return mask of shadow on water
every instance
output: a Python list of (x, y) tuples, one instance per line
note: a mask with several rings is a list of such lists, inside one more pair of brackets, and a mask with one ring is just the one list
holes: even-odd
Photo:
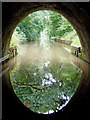
[[(49, 114), (50, 118), (52, 119), (52, 117), (56, 119), (56, 115), (61, 114), (57, 111), (61, 110), (62, 111), (67, 111), (68, 115), (71, 111), (72, 107), (72, 111), (81, 105), (85, 105), (81, 108), (86, 107), (86, 106), (84, 102), (85, 100), (87, 103), (87, 99), (89, 99), (90, 75), (89, 76), (90, 71), (90, 67), (88, 64), (81, 60), (75, 57), (65, 50), (64, 47), (59, 44), (55, 45), (52, 45), (46, 50), (39, 46), (33, 44), (31, 45), (26, 45), (24, 51), (24, 53), (8, 62), (5, 67), (3, 65), (3, 69), (8, 66), (10, 67), (8, 71), (3, 74), (3, 79), (4, 79), (3, 83), (3, 87), (4, 93), (8, 97), (14, 96), (13, 97), (13, 101), (18, 101), (18, 103), (9, 103), (14, 107), (18, 104), (18, 110), (20, 109), (19, 105), (25, 106), (31, 110), (32, 110), (31, 113), (35, 112), (35, 115), (38, 116), (37, 112), (43, 120), (43, 114)], [(10, 102), (9, 98), (7, 102)], [(8, 91), (10, 94), (7, 95)], [(7, 107), (5, 111), (9, 110), (7, 109)]]

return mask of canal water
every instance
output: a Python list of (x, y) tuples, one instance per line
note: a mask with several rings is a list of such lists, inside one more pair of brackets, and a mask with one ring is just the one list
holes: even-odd
[(28, 44), (30, 43), (24, 45), (23, 44), (19, 50), (19, 54), (16, 58), (12, 59), (9, 63), (11, 64), (14, 60), (15, 63), (13, 67), (10, 67), (9, 71), (10, 75), (10, 80), (13, 90), (21, 102), (28, 108), (34, 112), (39, 113), (46, 114), (50, 114), (56, 112), (57, 112), (67, 105), (75, 93), (77, 89), (81, 78), (82, 72), (82, 70), (74, 64), (74, 56), (70, 54), (70, 49), (59, 43), (55, 43), (50, 45), (46, 47), (45, 48), (37, 44), (32, 44), (34, 43)]

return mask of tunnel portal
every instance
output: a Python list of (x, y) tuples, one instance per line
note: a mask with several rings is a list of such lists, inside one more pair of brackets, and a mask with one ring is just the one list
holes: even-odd
[[(38, 2), (34, 3), (28, 2), (30, 3), (25, 2), (19, 3), (20, 2), (15, 3), (11, 2), (12, 3), (3, 3), (2, 6), (2, 50), (2, 57), (3, 57), (8, 54), (9, 46), (12, 34), (17, 25), (28, 15), (33, 12), (40, 10), (50, 10), (55, 11), (59, 13), (68, 19), (69, 23), (70, 22), (77, 32), (78, 36), (79, 36), (83, 51), (83, 59), (89, 63), (90, 63), (90, 3), (66, 3), (62, 2), (56, 3), (52, 2), (50, 3)], [(51, 115), (45, 115), (34, 113), (25, 108), (26, 107), (22, 105), (18, 99), (14, 94), (9, 82), (9, 80), (6, 80), (8, 76), (9, 79), (9, 73), (3, 76), (3, 118), (7, 119), (8, 118), (10, 120), (18, 117), (18, 119), (21, 118), (25, 120), (26, 119), (28, 120), (28, 116), (31, 120), (55, 120), (64, 119), (64, 118), (69, 120), (75, 118), (77, 119), (78, 117), (83, 118), (85, 117), (85, 119), (88, 118), (87, 107), (88, 105), (89, 107), (90, 85), (90, 78), (89, 74), (90, 70), (86, 63), (85, 68), (87, 69), (87, 73), (84, 72), (84, 78), (82, 75), (82, 79), (79, 87), (78, 90), (75, 95), (70, 104), (66, 106), (66, 108), (62, 111), (55, 113)], [(12, 113), (13, 117), (13, 118), (11, 116)]]

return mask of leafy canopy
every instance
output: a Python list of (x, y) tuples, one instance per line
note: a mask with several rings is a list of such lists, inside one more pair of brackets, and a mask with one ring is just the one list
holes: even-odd
[(33, 13), (28, 15), (16, 28), (14, 32), (15, 35), (17, 30), (17, 34), (19, 35), (17, 35), (21, 42), (22, 43), (28, 42), (28, 41), (32, 42), (30, 41), (35, 41), (39, 42), (40, 41), (41, 33), (42, 32), (46, 30), (47, 35), (49, 38), (49, 39), (53, 37), (59, 37), (59, 38), (67, 34), (73, 30), (74, 30), (72, 26), (68, 21), (68, 20), (58, 13), (53, 11), (47, 10), (40, 10), (42, 11), (33, 12)]

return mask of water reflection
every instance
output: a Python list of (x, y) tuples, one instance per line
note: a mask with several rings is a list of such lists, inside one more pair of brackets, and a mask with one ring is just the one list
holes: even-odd
[(47, 51), (39, 46), (34, 46), (33, 44), (31, 45), (26, 45), (25, 50), (26, 48), (26, 53), (18, 58), (18, 62), (15, 67), (10, 73), (10, 77), (13, 89), (18, 98), (20, 99), (23, 104), (31, 110), (35, 112), (46, 114), (50, 114), (54, 112), (58, 112), (58, 110), (62, 109), (69, 101), (74, 94), (77, 88), (78, 87), (82, 72), (79, 68), (72, 63), (70, 57), (70, 53), (65, 50), (60, 44), (51, 45), (49, 49), (47, 49)]

